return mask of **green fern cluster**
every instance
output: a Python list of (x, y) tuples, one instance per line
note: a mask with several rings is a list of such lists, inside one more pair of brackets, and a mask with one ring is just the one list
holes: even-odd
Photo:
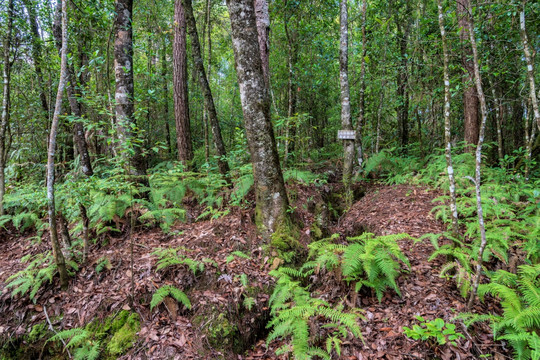
[(535, 265), (525, 265), (519, 266), (517, 275), (500, 269), (493, 275), (489, 284), (480, 284), (478, 294), (482, 299), (487, 293), (500, 298), (503, 311), (503, 316), (491, 315), (463, 314), (459, 316), (466, 320), (467, 324), (478, 321), (491, 321), (495, 338), (502, 340), (507, 340), (514, 348), (516, 358), (520, 360), (540, 359), (540, 339), (538, 335), (540, 331), (540, 264)]
[(381, 301), (385, 290), (391, 288), (401, 295), (395, 279), (402, 273), (402, 264), (410, 268), (410, 263), (397, 244), (397, 240), (412, 239), (408, 234), (401, 234), (381, 236), (376, 236), (371, 233), (365, 233), (357, 237), (348, 238), (349, 244), (337, 244), (333, 242), (337, 236), (314, 242), (309, 245), (311, 261), (303, 265), (302, 270), (310, 270), (318, 271), (322, 268), (331, 271), (338, 267), (346, 282), (356, 282), (356, 291), (360, 291), (361, 287), (366, 286), (374, 290), (379, 301)]
[(156, 264), (156, 271), (161, 271), (171, 267), (183, 265), (188, 267), (194, 274), (196, 274), (204, 271), (205, 267), (204, 262), (194, 260), (188, 257), (183, 254), (179, 254), (179, 251), (183, 251), (186, 250), (182, 247), (177, 248), (160, 248), (156, 249), (152, 254), (158, 257), (158, 260)]
[(189, 299), (185, 293), (179, 289), (171, 285), (165, 285), (156, 290), (152, 297), (150, 305), (151, 310), (163, 302), (166, 297), (171, 297), (173, 298), (185, 306), (186, 308), (191, 309), (191, 304)]
[(37, 294), (46, 281), (50, 284), (57, 271), (56, 263), (55, 265), (51, 254), (48, 252), (46, 253), (39, 253), (36, 255), (31, 255), (21, 258), (21, 262), (29, 262), (28, 266), (24, 269), (10, 276), (6, 281), (6, 289), (13, 289), (11, 295), (13, 297), (18, 295), (23, 296), (29, 292), (30, 299), (35, 303)]
[[(308, 290), (288, 274), (295, 273), (294, 269), (280, 268), (269, 273), (277, 278), (276, 286), (270, 299), (271, 313), (274, 317), (267, 326), (272, 329), (267, 339), (268, 343), (277, 338), (290, 338), (290, 342), (280, 348), (276, 353), (280, 354), (292, 352), (295, 359), (300, 360), (311, 359), (316, 356), (326, 359), (330, 359), (333, 347), (339, 355), (341, 338), (346, 338), (349, 333), (358, 338), (362, 337), (361, 331), (357, 321), (361, 316), (358, 311), (346, 312), (339, 306), (334, 308), (324, 300), (312, 297)], [(310, 334), (310, 322), (322, 318), (328, 322), (323, 327), (334, 331), (323, 343), (326, 343), (326, 350), (314, 345), (318, 342), (317, 334)], [(304, 276), (304, 273), (296, 273)]]
[(73, 350), (73, 360), (94, 360), (99, 359), (101, 351), (101, 341), (93, 338), (93, 333), (85, 329), (79, 328), (72, 328), (74, 329), (69, 329), (59, 332), (48, 340), (48, 342), (53, 341), (68, 341), (65, 347)]

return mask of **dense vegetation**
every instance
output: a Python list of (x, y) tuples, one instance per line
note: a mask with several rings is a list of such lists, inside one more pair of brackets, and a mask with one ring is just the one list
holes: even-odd
[[(375, 306), (408, 301), (402, 286), (418, 274), (419, 255), (411, 256), (419, 243), (431, 247), (425, 261), (437, 265), (436, 273), (463, 305), (440, 317), (420, 313), (391, 330), (419, 354), (399, 354), (403, 358), (495, 357), (509, 355), (517, 359), (540, 359), (540, 76), (537, 53), (540, 49), (540, 3), (528, 1), (321, 0), (313, 2), (289, 0), (141, 0), (64, 1), (6, 0), (0, 4), (3, 85), (0, 130), (0, 245), (5, 252), (0, 257), (0, 359), (46, 357), (84, 359), (140, 357), (149, 338), (158, 343), (153, 326), (186, 322), (205, 340), (201, 346), (183, 336), (173, 345), (202, 358), (254, 358), (263, 348), (270, 358), (329, 359), (356, 355), (373, 344), (366, 343)], [(370, 223), (346, 231), (342, 221), (367, 190), (405, 185), (434, 193), (432, 215), (446, 230), (415, 237), (392, 231), (370, 231)], [(83, 280), (123, 282), (117, 305), (97, 306), (74, 322), (75, 308), (53, 310), (51, 304), (68, 300), (69, 291), (79, 291)], [(227, 307), (198, 296), (227, 286), (234, 299)], [(164, 344), (160, 353), (153, 358), (175, 358)], [(488, 351), (475, 343), (493, 334)], [(353, 137), (337, 140), (338, 129), (352, 131)], [(225, 238), (226, 226), (242, 233)], [(144, 271), (136, 265), (149, 260)], [(85, 308), (85, 296), (76, 307)], [(209, 233), (212, 241), (200, 243)]]

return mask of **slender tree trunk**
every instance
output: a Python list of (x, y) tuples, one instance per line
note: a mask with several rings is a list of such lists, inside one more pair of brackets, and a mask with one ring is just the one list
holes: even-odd
[(146, 165), (141, 153), (141, 146), (134, 138), (134, 133), (133, 129), (136, 125), (134, 117), (134, 89), (133, 66), (133, 37), (132, 20), (133, 0), (115, 0), (115, 10), (116, 14), (115, 23), (114, 61), (116, 86), (115, 97), (116, 107), (115, 105), (116, 123), (119, 144), (122, 149), (119, 151), (129, 164), (132, 175), (146, 175)]
[(535, 122), (540, 129), (540, 111), (536, 94), (535, 81), (534, 66), (531, 54), (529, 49), (528, 40), (526, 29), (525, 14), (525, 7), (526, 1), (523, 1), (522, 8), (520, 12), (520, 30), (523, 47), (523, 50), (527, 66), (527, 74), (529, 82), (530, 93), (530, 97), (532, 104)]
[(360, 86), (359, 113), (357, 126), (356, 139), (357, 157), (357, 161), (361, 171), (362, 171), (363, 159), (362, 130), (365, 120), (365, 75), (366, 69), (365, 58), (367, 53), (366, 30), (366, 20), (367, 4), (367, 0), (362, 0), (362, 51), (361, 61), (360, 80)]
[(165, 36), (162, 41), (161, 67), (161, 80), (163, 83), (162, 89), (163, 95), (164, 109), (164, 113), (165, 131), (167, 139), (168, 151), (171, 156), (173, 152), (173, 147), (171, 137), (170, 127), (169, 120), (169, 92), (167, 75), (168, 71), (167, 66), (166, 52), (167, 48)]
[[(463, 99), (464, 107), (464, 139), (467, 144), (477, 144), (479, 135), (478, 108), (478, 96), (474, 81), (474, 66), (472, 60), (472, 54), (470, 48), (466, 46), (472, 28), (468, 16), (468, 8), (470, 4), (470, 0), (457, 0), (457, 11), (460, 41), (463, 47), (462, 54), (462, 64), (465, 70), (463, 79), (464, 89)], [(471, 152), (473, 147), (469, 147)]]
[[(75, 121), (73, 127), (73, 132), (74, 138), (80, 158), (81, 169), (85, 175), (90, 176), (93, 174), (93, 170), (86, 140), (84, 126), (81, 121)], [(73, 64), (68, 64), (67, 72), (68, 82), (66, 85), (66, 89), (72, 115), (78, 119), (82, 119), (82, 110), (81, 105), (77, 99), (80, 95), (77, 90), (77, 81)], [(60, 1), (57, 4), (53, 33), (58, 52), (60, 53), (62, 48), (62, 28), (61, 21), (62, 5)], [(82, 82), (79, 86), (83, 86)]]
[[(340, 48), (339, 52), (340, 74), (340, 80), (341, 116), (341, 126), (343, 130), (353, 130), (351, 117), (349, 84), (348, 75), (348, 17), (347, 0), (340, 0)], [(350, 195), (351, 178), (354, 159), (354, 140), (343, 140), (344, 153), (343, 176), (342, 180), (345, 187), (347, 202), (348, 206), (352, 205), (352, 199)]]
[(407, 49), (409, 25), (405, 23), (405, 31), (402, 30), (402, 25), (396, 17), (398, 31), (397, 34), (398, 45), (400, 52), (400, 65), (398, 69), (397, 80), (397, 90), (398, 104), (397, 108), (398, 124), (398, 129), (400, 145), (404, 151), (407, 144), (408, 146), (409, 134), (408, 124), (409, 112), (408, 76), (408, 64)]
[(450, 206), (452, 218), (452, 232), (455, 237), (459, 234), (458, 215), (456, 201), (456, 192), (454, 172), (451, 154), (451, 141), (450, 104), (451, 97), (450, 92), (449, 67), (449, 56), (446, 38), (446, 34), (444, 24), (443, 9), (441, 4), (441, 0), (437, 0), (438, 8), (439, 24), (443, 50), (444, 74), (444, 89), (445, 93), (444, 112), (445, 140), (447, 171), (449, 182), (450, 202)]
[(7, 159), (6, 136), (6, 131), (9, 125), (10, 115), (10, 95), (11, 65), (10, 53), (12, 37), (14, 12), (14, 0), (9, 0), (8, 4), (7, 25), (7, 30), (5, 39), (3, 43), (3, 60), (4, 64), (3, 69), (3, 89), (2, 112), (2, 116), (0, 124), (0, 215), (4, 215), (5, 176), (5, 167)]
[[(206, 13), (206, 20), (205, 22), (207, 30), (208, 51), (207, 53), (208, 57), (207, 66), (207, 71), (208, 81), (211, 82), (211, 74), (212, 52), (211, 29), (212, 29), (211, 16), (212, 0), (207, 0)], [(203, 116), (204, 135), (205, 147), (205, 157), (206, 163), (208, 163), (210, 154), (209, 141), (209, 131), (208, 115), (206, 107), (204, 107)], [(204, 46), (204, 29), (203, 31), (203, 48)]]
[(291, 224), (287, 213), (288, 201), (281, 170), (270, 115), (270, 100), (267, 88), (265, 84), (260, 53), (253, 0), (227, 0), (231, 24), (233, 44), (245, 126), (253, 166), (256, 194), (256, 219), (259, 230), (267, 242), (277, 230), (287, 236), (287, 227)]
[(46, 95), (45, 84), (43, 77), (42, 62), (42, 48), (37, 19), (35, 6), (31, 0), (24, 0), (24, 4), (27, 10), (29, 21), (29, 25), (32, 38), (32, 56), (39, 87), (41, 105), (45, 116), (48, 120), (49, 114), (49, 108)]
[(297, 96), (295, 74), (295, 69), (298, 58), (298, 43), (296, 40), (296, 31), (291, 32), (289, 28), (289, 23), (287, 15), (285, 15), (284, 25), (287, 42), (288, 81), (287, 90), (288, 103), (287, 118), (285, 133), (285, 143), (284, 166), (287, 166), (289, 156), (291, 152), (294, 152), (296, 135), (296, 121), (292, 120), (296, 112), (297, 100)]
[(181, 0), (175, 0), (174, 25), (173, 54), (173, 77), (174, 105), (178, 159), (186, 165), (193, 159), (193, 154), (190, 125), (189, 103), (188, 90), (187, 56), (186, 41), (186, 24), (183, 5)]
[(215, 146), (217, 151), (218, 161), (218, 166), (220, 171), (223, 175), (227, 175), (229, 171), (229, 166), (226, 159), (226, 152), (223, 140), (212, 93), (208, 81), (204, 67), (200, 45), (192, 5), (192, 0), (181, 0), (185, 11), (185, 15), (188, 33), (190, 35), (193, 59), (199, 82), (203, 95), (209, 118), (209, 122), (212, 133)]
[(55, 161), (56, 141), (62, 104), (62, 95), (68, 79), (67, 68), (67, 1), (65, 0), (62, 3), (62, 35), (61, 58), (61, 69), (54, 113), (50, 131), (48, 151), (47, 172), (47, 189), (48, 205), (49, 227), (53, 253), (60, 276), (60, 282), (62, 289), (66, 289), (68, 285), (68, 276), (65, 261), (58, 238), (56, 213), (55, 206), (55, 194), (54, 190), (55, 174)]
[(481, 241), (476, 266), (476, 273), (470, 296), (468, 303), (468, 309), (472, 307), (480, 281), (482, 266), (482, 260), (484, 251), (487, 244), (486, 234), (483, 215), (483, 210), (481, 200), (481, 157), (487, 119), (487, 109), (486, 102), (482, 86), (482, 82), (478, 57), (477, 47), (474, 34), (474, 23), (472, 19), (472, 7), (469, 2), (468, 7), (468, 11), (471, 17), (470, 26), (469, 37), (473, 54), (473, 60), (474, 78), (477, 92), (480, 104), (481, 116), (481, 122), (479, 132), (479, 136), (475, 154), (476, 160), (475, 178), (474, 180), (476, 191), (477, 210), (481, 236)]

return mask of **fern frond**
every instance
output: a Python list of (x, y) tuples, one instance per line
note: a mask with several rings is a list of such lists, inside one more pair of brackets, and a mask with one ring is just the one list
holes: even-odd
[(187, 296), (184, 292), (177, 288), (171, 285), (165, 285), (156, 290), (152, 297), (150, 305), (151, 311), (155, 307), (162, 303), (167, 296), (169, 296), (173, 298), (185, 306), (186, 308), (191, 309), (191, 304)]

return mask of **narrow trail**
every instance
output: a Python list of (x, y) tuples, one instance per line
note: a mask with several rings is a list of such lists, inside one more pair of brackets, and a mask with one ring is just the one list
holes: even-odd
[[(263, 251), (251, 220), (251, 210), (236, 209), (223, 218), (177, 225), (168, 236), (159, 229), (147, 230), (139, 229), (134, 235), (135, 310), (142, 318), (138, 343), (123, 359), (276, 359), (275, 350), (282, 345), (278, 340), (266, 345), (265, 340), (268, 317), (268, 291), (275, 281), (268, 274), (272, 265), (271, 260)], [(443, 359), (476, 359), (479, 352), (493, 354), (496, 347), (486, 326), (476, 335), (460, 342), (456, 348), (430, 349), (423, 342), (414, 342), (403, 335), (403, 327), (416, 323), (415, 315), (422, 315), (428, 319), (441, 318), (447, 321), (465, 309), (465, 303), (452, 281), (439, 278), (438, 273), (443, 260), (427, 261), (434, 248), (427, 240), (413, 245), (413, 241), (405, 240), (399, 244), (411, 262), (411, 273), (400, 276), (398, 282), (402, 297), (389, 290), (380, 304), (373, 294), (361, 294), (356, 305), (365, 310), (365, 320), (360, 323), (366, 344), (358, 340), (342, 343), (342, 359), (431, 359), (436, 356)], [(58, 292), (57, 279), (37, 294), (35, 304), (26, 297), (13, 299), (5, 288), (5, 278), (26, 266), (19, 262), (19, 257), (48, 249), (47, 239), (37, 245), (27, 240), (4, 237), (0, 243), (0, 337), (22, 335), (29, 332), (32, 324), (46, 321), (43, 310), (45, 306), (56, 330), (82, 326), (94, 319), (101, 319), (122, 309), (128, 309), (128, 299), (131, 292), (130, 285), (129, 243), (126, 237), (111, 238), (106, 245), (94, 245), (91, 250), (92, 258), (71, 281), (68, 292)], [(431, 215), (432, 200), (441, 193), (412, 186), (389, 186), (371, 185), (365, 194), (339, 222), (335, 230), (343, 234), (354, 233), (359, 227), (379, 235), (407, 232), (414, 237), (443, 231), (443, 225)], [(156, 256), (151, 253), (157, 248), (179, 248), (191, 258), (206, 262), (204, 273), (195, 276), (183, 266), (166, 272), (156, 272)], [(243, 356), (212, 350), (214, 341), (229, 341), (220, 332), (213, 338), (204, 334), (203, 329), (221, 318), (220, 313), (235, 320), (234, 329), (240, 348), (249, 349)], [(186, 291), (193, 305), (191, 310), (162, 305), (150, 313), (149, 304), (155, 289), (168, 283)], [(109, 257), (112, 269), (96, 275), (95, 268), (98, 258)], [(305, 186), (296, 200), (298, 206), (318, 190)], [(350, 293), (337, 285), (330, 293), (337, 298), (350, 299)], [(256, 300), (249, 312), (240, 305), (248, 295)], [(250, 259), (229, 256), (235, 250), (249, 255)], [(242, 284), (242, 274), (247, 274), (248, 287)], [(486, 305), (479, 304), (477, 310), (487, 312)], [(503, 355), (495, 355), (495, 359), (504, 359)]]

